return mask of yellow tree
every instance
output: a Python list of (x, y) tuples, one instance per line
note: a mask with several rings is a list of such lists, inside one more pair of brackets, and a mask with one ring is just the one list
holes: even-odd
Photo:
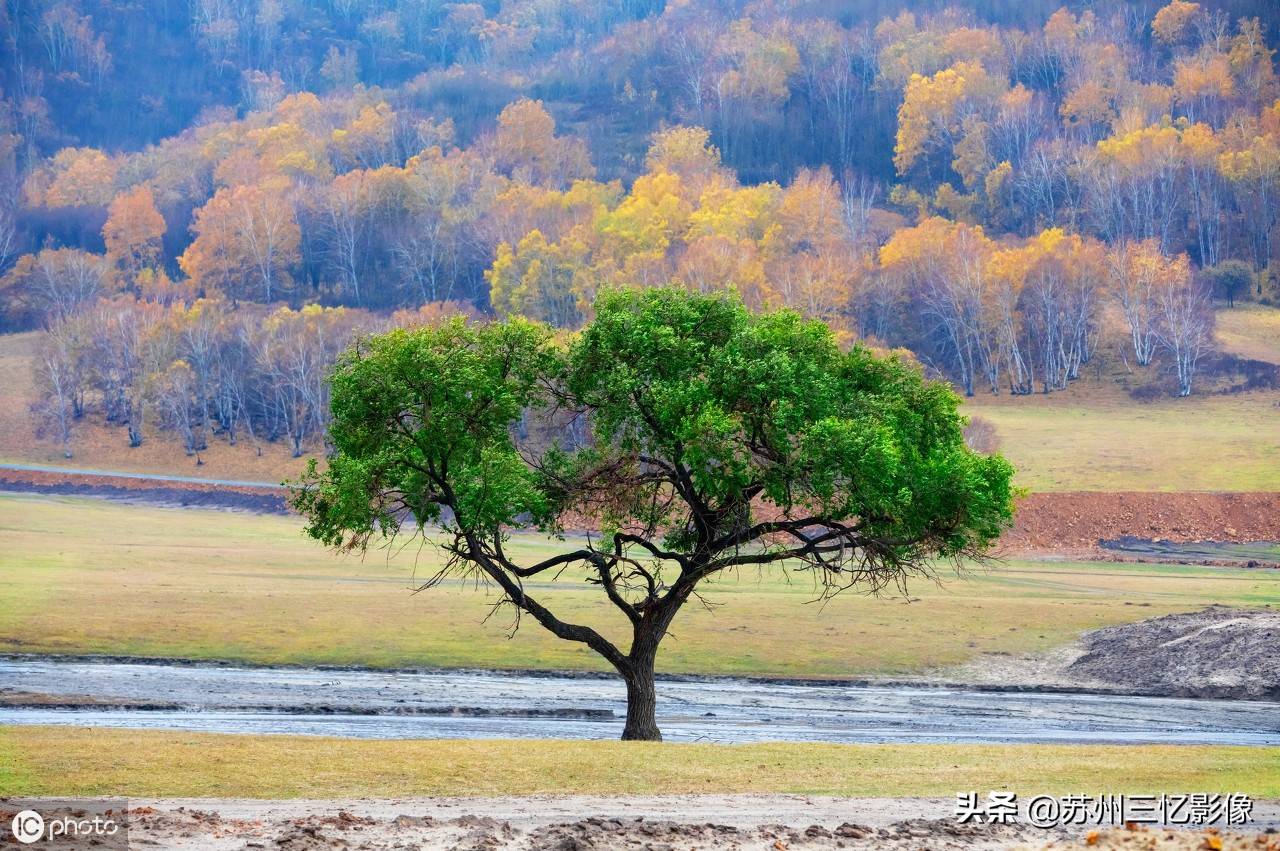
[(270, 302), (291, 286), (290, 270), (299, 260), (300, 232), (286, 182), (278, 178), (261, 184), (237, 186), (220, 189), (206, 205), (197, 211), (192, 227), (195, 238), (178, 261), (182, 270), (208, 295), (222, 293), (234, 298), (247, 298)]
[(757, 244), (748, 239), (737, 239), (727, 235), (709, 233), (692, 239), (680, 257), (675, 270), (675, 281), (690, 290), (703, 293), (736, 291), (746, 305), (756, 310), (777, 306), (779, 296), (767, 280)]
[(730, 183), (734, 178), (722, 164), (720, 151), (710, 141), (710, 131), (699, 127), (676, 126), (654, 133), (645, 160), (646, 171), (650, 173), (666, 172), (678, 176), (682, 186), (688, 194), (687, 199), (692, 202), (712, 183)]
[(966, 395), (973, 395), (976, 379), (986, 377), (994, 393), (999, 387), (999, 328), (990, 311), (992, 279), (988, 272), (994, 245), (981, 228), (932, 216), (913, 228), (900, 229), (880, 250), (879, 259), (882, 272), (900, 279), (911, 293), (926, 321), (931, 324), (940, 343), (940, 352), (953, 366)]
[(111, 202), (102, 232), (108, 258), (124, 275), (127, 283), (133, 284), (141, 270), (155, 266), (159, 261), (163, 238), (167, 228), (164, 218), (157, 209), (151, 187), (141, 184), (119, 195)]
[(504, 108), (498, 117), (498, 124), (492, 143), (494, 158), (499, 168), (509, 175), (529, 182), (563, 188), (575, 179), (591, 177), (594, 173), (585, 145), (581, 140), (556, 136), (554, 120), (540, 101), (527, 99), (516, 101)]
[(996, 100), (1006, 87), (1004, 83), (988, 74), (980, 64), (962, 61), (929, 77), (914, 73), (907, 83), (902, 104), (898, 113), (898, 126), (893, 160), (899, 174), (905, 174), (919, 160), (939, 145), (949, 148), (954, 144), (965, 116)]
[(1156, 12), (1151, 25), (1153, 35), (1160, 41), (1168, 45), (1179, 43), (1187, 37), (1192, 23), (1201, 11), (1201, 6), (1197, 3), (1184, 0), (1172, 0), (1168, 4)]
[(844, 201), (840, 189), (826, 168), (816, 170), (801, 170), (782, 194), (762, 243), (767, 275), (784, 305), (833, 322), (850, 306), (855, 280), (861, 272), (862, 259), (854, 249), (844, 215)]
[(514, 248), (508, 243), (499, 244), (494, 262), (484, 275), (490, 286), (490, 303), (501, 316), (522, 315), (560, 327), (575, 328), (581, 324), (594, 294), (594, 290), (585, 255), (585, 246), (572, 240), (561, 244), (549, 243), (540, 231), (532, 230)]
[(1097, 319), (1105, 274), (1104, 250), (1100, 244), (1075, 234), (1068, 235), (1060, 229), (1048, 229), (1029, 241), (1023, 255), (1027, 263), (1019, 305), (1022, 327), (1028, 343), (1027, 347), (1044, 392), (1065, 389), (1070, 381), (1078, 378), (1080, 368), (1092, 355), (1097, 335)]
[(106, 206), (114, 196), (119, 163), (99, 150), (88, 148), (64, 148), (55, 154), (50, 165), (52, 176), (42, 197), (32, 199), (37, 203), (49, 207), (95, 206)]
[(1208, 267), (1217, 265), (1220, 259), (1222, 240), (1222, 223), (1225, 194), (1224, 179), (1218, 167), (1223, 145), (1211, 127), (1203, 123), (1197, 123), (1184, 129), (1180, 139), (1182, 154), (1190, 179), (1190, 196), (1201, 265)]
[(1273, 259), (1273, 235), (1280, 220), (1280, 100), (1273, 107), (1264, 111), (1261, 121), (1251, 122), (1235, 131), (1218, 160), (1219, 170), (1229, 183), (1234, 192), (1255, 265), (1261, 269)]
[(1178, 260), (1171, 260), (1161, 251), (1159, 243), (1153, 239), (1139, 242), (1121, 242), (1108, 252), (1106, 258), (1110, 284), (1127, 323), (1136, 360), (1139, 366), (1149, 365), (1154, 357), (1158, 341), (1158, 312), (1162, 290), (1174, 285), (1184, 272), (1185, 256)]
[(1235, 94), (1235, 85), (1228, 57), (1207, 47), (1194, 56), (1180, 58), (1175, 64), (1173, 90), (1175, 99), (1190, 121), (1205, 120), (1218, 121), (1225, 112), (1226, 104)]
[(635, 180), (631, 190), (618, 206), (598, 219), (595, 226), (600, 242), (595, 264), (604, 277), (644, 285), (659, 285), (669, 278), (668, 250), (686, 231), (693, 208), (686, 200), (681, 179), (673, 173), (644, 174)]
[(343, 160), (366, 169), (375, 169), (394, 161), (396, 148), (397, 114), (385, 101), (361, 109), (360, 113), (345, 127), (332, 131), (331, 139), (334, 149)]
[(1144, 127), (1101, 140), (1096, 144), (1097, 157), (1090, 172), (1084, 176), (1091, 181), (1094, 212), (1098, 226), (1109, 241), (1156, 238), (1163, 249), (1169, 247), (1176, 236), (1175, 229), (1181, 222), (1182, 187), (1180, 183), (1183, 167), (1179, 128), (1166, 123)]

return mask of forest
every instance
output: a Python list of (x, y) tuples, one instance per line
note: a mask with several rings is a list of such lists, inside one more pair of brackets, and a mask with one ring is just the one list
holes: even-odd
[(1171, 395), (1189, 396), (1212, 344), (1215, 306), (1247, 300), (1280, 305), (1280, 96), (1274, 59), (1280, 16), (1271, 1), (1072, 4), (986, 2), (841, 4), (824, 0), (488, 0), (482, 3), (396, 0), (7, 0), (0, 7), (0, 329), (39, 332), (37, 428), (71, 454), (76, 422), (87, 417), (117, 425), (134, 447), (160, 432), (196, 453), (214, 439), (286, 441), (297, 456), (320, 446), (328, 412), (327, 369), (357, 334), (451, 318), (523, 315), (571, 331), (589, 322), (597, 293), (616, 287), (679, 286), (704, 293), (734, 288), (753, 309), (788, 307), (831, 323), (845, 342), (901, 351), (967, 393), (1048, 394), (1068, 388), (1104, 344), (1114, 344), (1130, 368), (1165, 370)]

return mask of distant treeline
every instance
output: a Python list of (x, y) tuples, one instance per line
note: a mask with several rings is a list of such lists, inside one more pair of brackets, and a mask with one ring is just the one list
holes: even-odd
[[(49, 390), (42, 414), (60, 435), (86, 410), (131, 427), (144, 410), (196, 447), (210, 431), (306, 443), (323, 427), (323, 390), (295, 391), (267, 353), (272, 334), (323, 335), (316, 375), (356, 328), (380, 326), (392, 310), (528, 315), (570, 329), (584, 323), (602, 286), (676, 284), (705, 291), (734, 286), (752, 306), (786, 306), (824, 318), (848, 336), (906, 349), (971, 392), (1048, 392), (1068, 386), (1107, 338), (1126, 344), (1137, 367), (1163, 360), (1186, 395), (1212, 332), (1210, 297), (1276, 300), (1280, 201), (1280, 87), (1273, 62), (1277, 12), (1271, 3), (1132, 5), (1083, 10), (1036, 3), (878, 4), (795, 3), (519, 2), (472, 4), (199, 0), (186, 7), (110, 9), (103, 0), (43, 0), (0, 7), (3, 106), (0, 110), (0, 324), (51, 330), (41, 387), (65, 371), (74, 391)], [(244, 393), (197, 364), (178, 330), (190, 312), (217, 314), (220, 345), (240, 346)], [(115, 370), (100, 340), (126, 313), (157, 337), (130, 356), (147, 367)]]

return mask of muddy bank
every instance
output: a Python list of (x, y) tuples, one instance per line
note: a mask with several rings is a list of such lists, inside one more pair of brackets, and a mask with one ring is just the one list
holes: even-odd
[(1255, 568), (1280, 567), (1280, 544), (1269, 542), (1234, 543), (1213, 541), (1179, 542), (1138, 538), (1133, 536), (1123, 536), (1119, 538), (1100, 541), (1100, 546), (1107, 555), (1125, 561), (1215, 565)]
[(1175, 614), (1088, 632), (1075, 642), (1042, 653), (981, 655), (962, 665), (933, 672), (923, 680), (934, 683), (965, 682), (976, 688), (1022, 688), (1038, 690), (1122, 691), (1172, 697), (1280, 701), (1280, 610), (1269, 608), (1249, 609), (1212, 606), (1198, 611)]
[(1084, 653), (1067, 667), (1067, 672), (1090, 680), (1152, 690), (1171, 695), (1193, 697), (1207, 696), (1267, 700), (1280, 700), (1280, 611), (1269, 609), (1239, 609), (1214, 606), (1197, 612), (1181, 613), (1093, 631), (1082, 638)]
[(1100, 541), (1127, 537), (1184, 543), (1207, 541), (1238, 543), (1280, 540), (1280, 493), (1233, 493), (1065, 492), (1030, 494), (1019, 502), (1014, 526), (1000, 542), (1007, 550), (1096, 550)]
[[(955, 798), (833, 798), (818, 796), (741, 794), (661, 796), (548, 796), (460, 799), (273, 801), (206, 799), (130, 802), (131, 841), (138, 846), (225, 851), (248, 849), (356, 849), (363, 851), (392, 848), (449, 849), (492, 849), (496, 851), (613, 851), (617, 849), (771, 849), (870, 849), (943, 851), (1085, 847), (1089, 826), (1039, 829), (1025, 825), (959, 824), (954, 816)], [(1102, 848), (1187, 849), (1211, 847), (1203, 831), (1102, 830), (1089, 844)], [(1278, 802), (1256, 801), (1251, 824), (1222, 834), (1223, 849), (1277, 850), (1276, 835), (1264, 833), (1280, 825)]]
[[(1280, 542), (1280, 493), (1239, 493), (1055, 492), (1030, 494), (1019, 502), (1014, 527), (1002, 538), (1002, 547), (1009, 553), (1028, 551), (1063, 552), (1083, 557), (1126, 558), (1133, 560), (1160, 560), (1160, 554), (1113, 552), (1099, 548), (1100, 541), (1132, 540), (1176, 543), (1217, 542), (1223, 543)], [(278, 487), (198, 482), (187, 479), (21, 469), (0, 465), (0, 491), (8, 491), (105, 497), (163, 505), (226, 508), (265, 513), (287, 513), (285, 491)], [(1195, 561), (1216, 561), (1210, 554)]]
[(228, 509), (267, 514), (288, 514), (285, 491), (281, 488), (239, 487), (214, 484), (168, 481), (150, 478), (24, 470), (0, 467), (0, 491), (69, 496), (88, 496), (165, 506)]

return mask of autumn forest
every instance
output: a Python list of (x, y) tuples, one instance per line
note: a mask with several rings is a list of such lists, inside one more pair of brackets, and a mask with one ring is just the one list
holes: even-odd
[(571, 331), (589, 321), (597, 292), (623, 286), (736, 290), (751, 308), (786, 307), (827, 320), (846, 341), (899, 350), (965, 393), (1026, 396), (1064, 391), (1109, 344), (1131, 369), (1162, 369), (1166, 396), (1199, 393), (1218, 308), (1243, 300), (1280, 305), (1280, 87), (1274, 60), (1280, 17), (1272, 2), (1059, 3), (640, 0), (187, 0), (5, 0), (0, 6), (0, 331), (41, 331), (34, 429), (73, 454), (77, 420), (114, 424), (131, 445), (171, 438), (195, 453), (214, 440), (282, 440), (297, 456), (320, 447), (328, 410), (326, 369), (357, 334), (391, 326), (522, 315)]

